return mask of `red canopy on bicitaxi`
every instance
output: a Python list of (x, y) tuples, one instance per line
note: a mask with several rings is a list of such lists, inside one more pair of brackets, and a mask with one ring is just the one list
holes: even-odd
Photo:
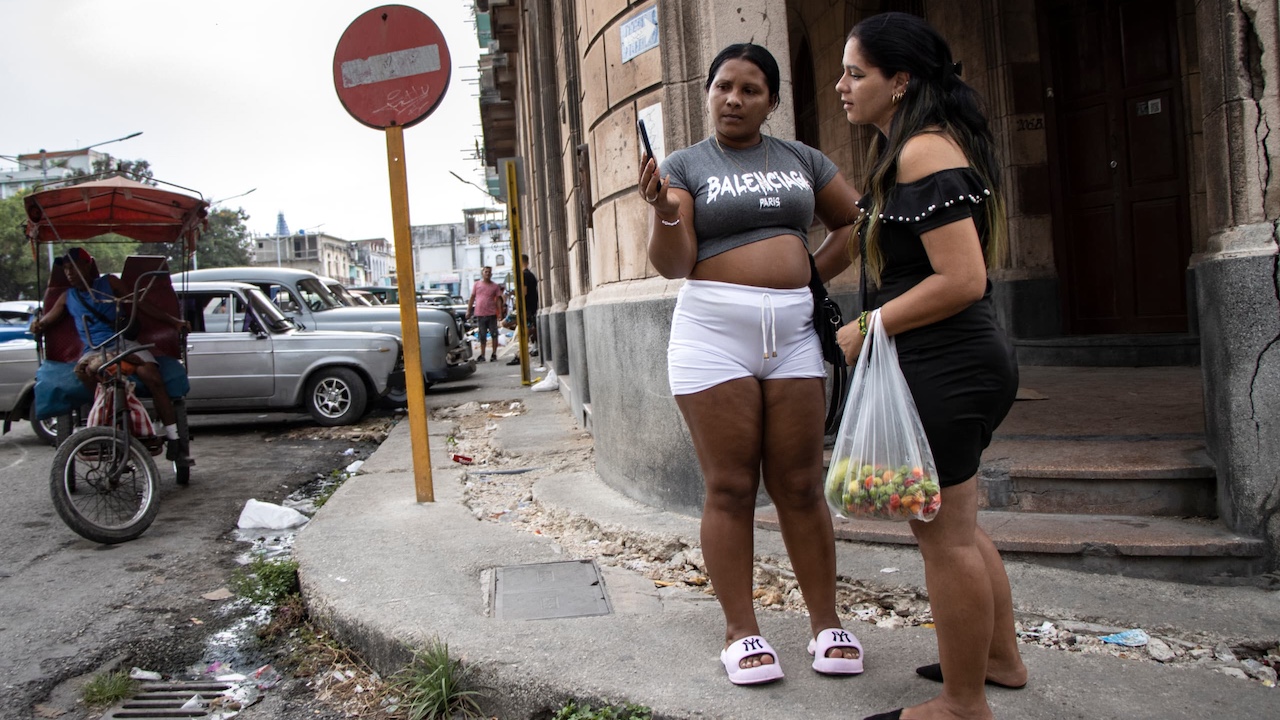
[(116, 233), (142, 243), (171, 243), (181, 241), (188, 255), (194, 252), (199, 235), (205, 226), (209, 203), (200, 198), (117, 176), (35, 192), (23, 198), (28, 218), (26, 232), (33, 249), (40, 243), (86, 240), (109, 233)]

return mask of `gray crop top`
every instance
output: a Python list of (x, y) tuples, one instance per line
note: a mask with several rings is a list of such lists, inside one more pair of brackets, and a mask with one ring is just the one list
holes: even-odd
[(791, 234), (805, 240), (814, 215), (815, 196), (838, 172), (836, 165), (821, 152), (802, 143), (763, 136), (763, 142), (746, 149), (721, 148), (710, 138), (671, 154), (662, 165), (662, 176), (670, 175), (671, 186), (691, 192), (694, 200), (693, 223), (698, 245), (697, 260), (701, 261), (732, 249), (778, 235)]

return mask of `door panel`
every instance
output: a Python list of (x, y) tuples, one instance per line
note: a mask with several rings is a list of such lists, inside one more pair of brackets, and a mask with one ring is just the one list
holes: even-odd
[(254, 332), (243, 330), (246, 305), (238, 295), (210, 295), (190, 298), (204, 321), (187, 336), (188, 355), (187, 368), (191, 389), (187, 399), (194, 409), (236, 407), (263, 403), (273, 395), (275, 387), (274, 364), (271, 336), (261, 337)]
[(1079, 292), (1078, 312), (1083, 317), (1094, 319), (1114, 318), (1118, 312), (1114, 289), (1117, 284), (1114, 265), (1091, 263), (1090, 258), (1107, 257), (1115, 254), (1114, 208), (1108, 205), (1090, 209), (1081, 209), (1078, 216), (1079, 241), (1073, 248), (1071, 285)]
[(1180, 332), (1187, 330), (1185, 273), (1190, 254), (1186, 156), (1175, 4), (1164, 0), (1041, 0), (1039, 7), (1050, 91), (1046, 124), (1050, 134), (1050, 165), (1055, 177), (1055, 251), (1063, 284), (1064, 329), (1070, 334)]
[(1152, 201), (1134, 204), (1132, 213), (1133, 233), (1136, 254), (1150, 259), (1133, 278), (1136, 291), (1136, 311), (1139, 316), (1148, 317), (1170, 316), (1185, 312), (1185, 264), (1178, 261), (1175, 255), (1161, 252), (1161, 248), (1178, 232), (1177, 219), (1183, 212), (1175, 198), (1159, 198)]
[[(1128, 164), (1130, 185), (1135, 187), (1159, 182), (1176, 183), (1179, 179), (1177, 139), (1174, 130), (1174, 119), (1170, 111), (1172, 100), (1171, 94), (1166, 91), (1154, 94), (1142, 95), (1129, 102), (1126, 115), (1129, 143)], [(1160, 188), (1155, 191), (1166, 197), (1174, 188)]]

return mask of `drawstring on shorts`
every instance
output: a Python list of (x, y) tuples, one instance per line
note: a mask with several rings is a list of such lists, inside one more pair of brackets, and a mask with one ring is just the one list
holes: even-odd
[[(777, 357), (776, 346), (776, 315), (770, 294), (764, 293), (761, 300), (761, 326), (763, 349), (763, 359), (767, 360), (773, 357)], [(773, 351), (769, 350), (770, 340), (772, 340)], [(767, 305), (767, 318), (766, 315), (766, 303)]]

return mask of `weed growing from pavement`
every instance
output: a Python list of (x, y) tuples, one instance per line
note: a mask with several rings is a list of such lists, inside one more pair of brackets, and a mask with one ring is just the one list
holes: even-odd
[(411, 662), (391, 678), (392, 686), (403, 696), (399, 707), (407, 712), (410, 720), (444, 720), (454, 718), (481, 718), (486, 717), (480, 709), (479, 702), (487, 688), (479, 684), (475, 668), (450, 657), (447, 644), (437, 638), (430, 641), (422, 649), (413, 649)]
[(316, 495), (312, 501), (314, 507), (317, 511), (329, 500), (336, 491), (350, 476), (342, 469), (336, 469), (330, 472), (329, 476), (324, 482), (323, 487), (320, 492)]
[(256, 553), (246, 569), (237, 569), (233, 574), (230, 581), (233, 592), (257, 604), (274, 606), (280, 604), (286, 597), (299, 593), (299, 583), (297, 574), (298, 562), (292, 559), (267, 559), (262, 553)]
[(130, 677), (128, 671), (119, 670), (113, 672), (96, 675), (84, 684), (82, 691), (82, 697), (86, 704), (95, 707), (106, 706), (132, 696), (137, 686), (137, 682)]
[(551, 720), (652, 720), (652, 711), (648, 708), (643, 706), (631, 704), (623, 706), (610, 706), (594, 709), (589, 705), (578, 706), (571, 700), (555, 714)]

